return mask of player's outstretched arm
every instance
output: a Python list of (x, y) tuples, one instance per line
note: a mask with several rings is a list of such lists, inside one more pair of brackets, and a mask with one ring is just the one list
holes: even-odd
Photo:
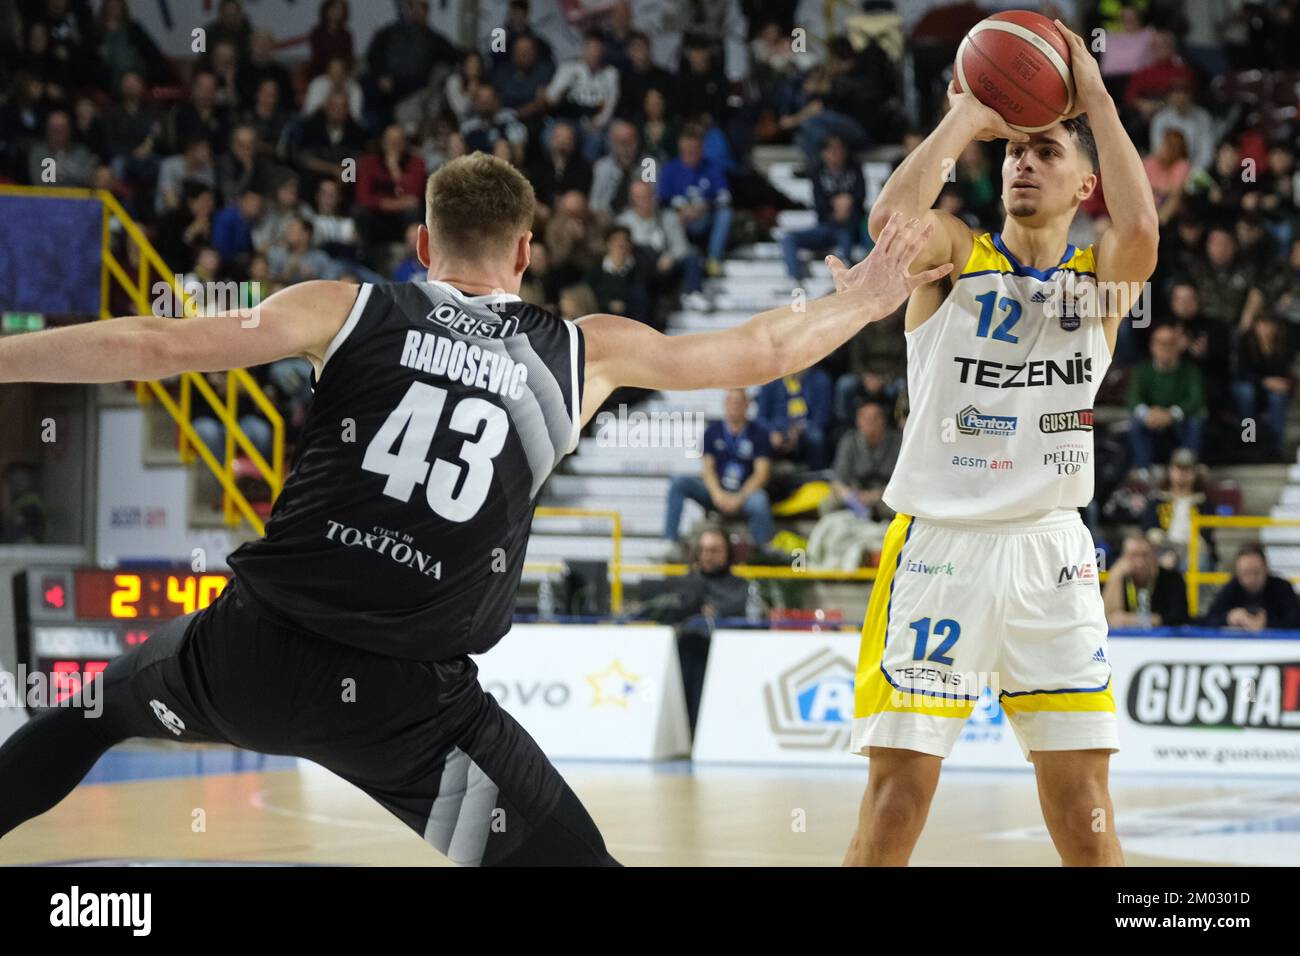
[(343, 325), (358, 295), (357, 284), (317, 279), (294, 285), (273, 294), (255, 308), (187, 319), (148, 316), (132, 316), (37, 332), (0, 340), (0, 382), (96, 383), (158, 379), (189, 371), (204, 372), (259, 365), (296, 355), (321, 363), (328, 344)]
[(799, 308), (787, 307), (764, 312), (736, 327), (721, 331), (668, 337), (643, 324), (613, 315), (591, 315), (577, 321), (584, 335), (586, 356), (583, 420), (588, 422), (613, 389), (622, 386), (672, 390), (758, 385), (805, 368), (832, 352), (868, 323), (882, 319), (898, 308), (915, 288), (943, 277), (951, 271), (950, 263), (913, 275), (908, 266), (933, 235), (934, 224), (895, 217), (885, 226), (871, 255), (849, 269), (832, 256), (827, 259), (838, 291)]
[(1056, 25), (1070, 46), (1071, 66), (1076, 92), (1076, 107), (1072, 115), (1086, 113), (1096, 143), (1110, 226), (1100, 240), (1097, 252), (1097, 280), (1118, 298), (1110, 315), (1104, 318), (1107, 337), (1112, 349), (1119, 322), (1133, 305), (1156, 266), (1159, 235), (1159, 222), (1151, 186), (1139, 153), (1124, 128), (1113, 100), (1104, 86), (1097, 62), (1082, 39), (1057, 19)]

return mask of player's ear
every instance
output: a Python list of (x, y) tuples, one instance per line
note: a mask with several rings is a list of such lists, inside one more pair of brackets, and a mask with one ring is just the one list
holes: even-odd
[(418, 260), (426, 269), (430, 266), (429, 241), (429, 233), (427, 227), (423, 224), (418, 225), (417, 243), (417, 247), (416, 251)]
[(1087, 174), (1083, 177), (1079, 188), (1077, 192), (1077, 197), (1080, 202), (1086, 201), (1094, 192), (1098, 182), (1098, 177), (1095, 171)]
[(531, 262), (531, 244), (532, 232), (528, 231), (521, 235), (517, 241), (514, 268), (515, 275), (522, 275), (527, 269)]

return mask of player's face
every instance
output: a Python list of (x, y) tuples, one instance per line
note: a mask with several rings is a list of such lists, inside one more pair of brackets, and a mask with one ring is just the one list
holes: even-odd
[(1073, 138), (1060, 124), (1039, 133), (1031, 134), (1029, 143), (1008, 142), (1002, 167), (1003, 199), (1008, 215), (1020, 219), (1034, 220), (1048, 218), (1064, 212), (1072, 213), (1077, 204), (1091, 192), (1093, 179), (1086, 160), (1081, 157)]

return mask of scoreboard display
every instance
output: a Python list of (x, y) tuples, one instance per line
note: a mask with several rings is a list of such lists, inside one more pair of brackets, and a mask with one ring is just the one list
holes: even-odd
[(78, 689), (85, 675), (101, 672), (111, 660), (146, 642), (166, 622), (209, 606), (227, 585), (230, 574), (159, 569), (116, 570), (112, 568), (31, 568), (14, 576), (14, 598), (18, 657), (29, 673), (42, 672), (49, 677), (59, 700)]

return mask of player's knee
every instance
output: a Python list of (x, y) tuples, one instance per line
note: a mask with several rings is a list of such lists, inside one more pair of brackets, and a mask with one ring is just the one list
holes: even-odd
[(917, 831), (923, 826), (931, 797), (931, 790), (924, 782), (900, 776), (884, 782), (873, 788), (870, 804), (870, 813), (872, 828), (879, 834), (902, 834)]

